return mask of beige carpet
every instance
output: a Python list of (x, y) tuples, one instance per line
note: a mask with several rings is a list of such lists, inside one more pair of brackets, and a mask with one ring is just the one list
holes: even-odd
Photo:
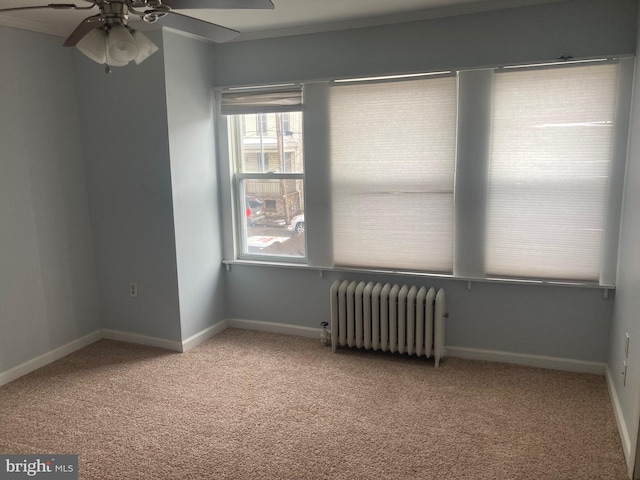
[(626, 468), (604, 377), (447, 358), (437, 370), (429, 360), (343, 349), (334, 354), (316, 340), (230, 329), (186, 354), (178, 354), (152, 348), (104, 340), (0, 388), (0, 453), (79, 453), (81, 478), (86, 479), (482, 479), (626, 479)]

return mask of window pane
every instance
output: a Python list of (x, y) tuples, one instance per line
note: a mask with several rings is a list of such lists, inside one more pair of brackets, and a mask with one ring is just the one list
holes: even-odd
[(243, 199), (241, 228), (243, 233), (241, 251), (246, 254), (272, 255), (294, 257), (305, 257), (305, 232), (303, 179), (288, 179), (278, 180), (257, 178), (241, 180), (240, 185)]
[(230, 117), (238, 126), (239, 171), (246, 173), (303, 173), (302, 112), (285, 112), (283, 113), (266, 113), (239, 115)]
[[(334, 211), (341, 213), (333, 217), (334, 231), (334, 243), (341, 247), (334, 250), (334, 262), (339, 265), (350, 265), (373, 266), (384, 268), (426, 269), (443, 272), (451, 269), (453, 228), (451, 221), (453, 217), (453, 197), (450, 193), (382, 194), (361, 193), (356, 195), (346, 193), (335, 197)], [(429, 264), (424, 262), (428, 256)]]
[(608, 187), (617, 81), (617, 65), (604, 65), (499, 73), (495, 75), (494, 91), (492, 147), (488, 207), (486, 266), (488, 274), (512, 276), (583, 280), (598, 280)]
[(341, 265), (399, 268), (428, 271), (451, 272), (453, 260), (453, 193), (456, 143), (456, 77), (447, 77), (389, 83), (333, 86), (330, 93), (332, 207), (334, 263)]

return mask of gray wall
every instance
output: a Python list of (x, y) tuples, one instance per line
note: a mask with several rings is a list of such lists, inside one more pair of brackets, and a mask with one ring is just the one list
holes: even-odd
[[(216, 45), (214, 55), (216, 86), (223, 86), (394, 73), (553, 60), (563, 54), (578, 57), (635, 53), (636, 0), (586, 0), (549, 4), (405, 24), (302, 36)], [(429, 281), (418, 277), (390, 277), (393, 281), (414, 284), (433, 284), (446, 287), (450, 318), (447, 325), (447, 345), (558, 357), (604, 363), (608, 356), (608, 342), (614, 295), (605, 300), (602, 290), (562, 287), (477, 283), (468, 292), (466, 281)], [(337, 274), (329, 274), (322, 280), (317, 271), (304, 271), (286, 268), (234, 265), (227, 275), (227, 317), (268, 321), (314, 327), (329, 317), (328, 288)], [(307, 188), (315, 193), (307, 199), (309, 211), (327, 209), (319, 192), (329, 192), (327, 159), (307, 146), (307, 161), (314, 159), (307, 169)], [(329, 239), (329, 217), (325, 214), (307, 218), (308, 236)], [(229, 187), (222, 182), (226, 257), (233, 258), (229, 248), (231, 225)], [(310, 256), (316, 266), (329, 266), (326, 261), (328, 253), (315, 238), (308, 242)], [(222, 179), (228, 175), (224, 148), (220, 148), (219, 156)], [(310, 107), (305, 113), (305, 122), (323, 126)], [(339, 277), (356, 278), (360, 276), (346, 273)]]
[[(139, 66), (114, 67), (112, 74), (106, 75), (102, 67), (76, 52), (76, 67), (82, 132), (91, 210), (92, 226), (100, 295), (100, 305), (103, 328), (118, 330), (176, 341), (181, 339), (170, 161), (169, 156), (164, 56), (160, 50)], [(138, 284), (139, 298), (129, 298), (129, 285), (132, 281)], [(148, 37), (162, 48), (161, 32), (151, 32)]]
[[(610, 350), (608, 360), (608, 365), (629, 435), (631, 456), (635, 455), (636, 444), (640, 414), (640, 218), (637, 213), (640, 203), (640, 66), (636, 62), (636, 69), (629, 142), (629, 146), (621, 225), (617, 277), (617, 286), (610, 340)], [(626, 332), (630, 334), (630, 339), (626, 386), (623, 386), (621, 373), (625, 356), (624, 345)], [(638, 46), (640, 50), (640, 29)]]
[[(640, 412), (640, 334), (639, 305), (640, 223), (633, 212), (640, 199), (640, 100), (635, 99), (620, 244), (617, 293), (606, 300), (598, 289), (477, 283), (468, 292), (466, 282), (420, 278), (328, 273), (323, 278), (314, 270), (238, 265), (221, 275), (221, 229), (227, 251), (230, 239), (229, 185), (220, 180), (222, 214), (218, 210), (218, 187), (214, 168), (210, 86), (236, 85), (545, 61), (566, 53), (577, 57), (635, 53), (636, 0), (581, 0), (380, 27), (212, 46), (165, 32), (149, 34), (164, 49), (139, 66), (117, 69), (107, 77), (101, 67), (71, 49), (61, 49), (59, 38), (0, 27), (0, 85), (0, 120), (0, 373), (103, 327), (172, 340), (185, 339), (225, 317), (260, 320), (313, 327), (329, 317), (327, 294), (331, 281), (340, 277), (442, 286), (448, 294), (447, 344), (609, 363), (625, 421), (634, 446)], [(309, 234), (328, 230), (326, 145), (308, 143), (308, 188)], [(317, 236), (309, 240), (311, 263), (325, 266), (331, 250)], [(627, 387), (623, 387), (616, 373), (622, 363), (624, 332), (632, 334)], [(138, 282), (140, 298), (129, 298), (128, 283)], [(326, 128), (321, 117), (308, 119), (307, 127)], [(220, 178), (225, 179), (229, 172), (219, 151)]]
[(214, 80), (217, 86), (272, 83), (276, 82), (389, 74), (403, 72), (419, 72), (452, 68), (462, 68), (545, 61), (564, 55), (576, 57), (610, 55), (635, 52), (636, 1), (632, 0), (582, 0), (555, 3), (409, 23), (332, 32), (216, 45)]
[(181, 335), (183, 340), (224, 319), (224, 283), (222, 275), (220, 221), (218, 209), (218, 184), (216, 172), (213, 115), (213, 71), (210, 59), (210, 44), (165, 31), (163, 35), (164, 47), (169, 143), (174, 220), (180, 309)]
[[(163, 49), (139, 66), (114, 68), (111, 75), (73, 49), (62, 49), (59, 38), (1, 27), (2, 85), (12, 85), (0, 96), (0, 139), (2, 144), (0, 222), (3, 244), (0, 253), (0, 328), (0, 373), (103, 327), (170, 340), (183, 340), (224, 318), (224, 283), (222, 278), (217, 185), (213, 135), (211, 45), (169, 33), (153, 32), (148, 35)], [(139, 299), (130, 298), (128, 288), (130, 282), (138, 283)], [(19, 54), (10, 46), (21, 44)], [(165, 70), (165, 58), (173, 66)]]
[[(77, 57), (81, 113), (98, 273), (103, 327), (169, 340), (183, 340), (222, 320), (224, 309), (224, 285), (221, 274), (221, 254), (218, 211), (218, 195), (213, 136), (211, 45), (169, 32), (152, 32), (148, 35), (162, 49), (140, 65), (114, 69), (110, 75), (105, 75), (101, 67), (81, 56)], [(129, 298), (128, 287), (131, 282), (138, 283), (139, 299)]]
[(227, 302), (228, 316), (232, 318), (280, 323), (307, 327), (320, 328), (320, 322), (330, 320), (329, 287), (335, 279), (378, 281), (441, 288), (445, 288), (449, 318), (446, 325), (446, 345), (451, 346), (557, 357), (596, 362), (606, 362), (612, 301), (603, 299), (602, 292), (589, 289), (541, 286), (474, 283), (468, 292), (466, 282), (386, 275), (371, 275), (325, 272), (323, 279), (317, 271), (241, 265), (233, 265), (227, 275), (228, 289)]
[[(152, 40), (167, 49), (138, 66), (118, 69), (105, 76), (101, 67), (74, 52), (59, 48), (59, 39), (2, 28), (3, 85), (13, 85), (2, 97), (3, 231), (11, 248), (2, 249), (2, 294), (2, 321), (9, 325), (11, 343), (0, 350), (4, 364), (13, 365), (101, 326), (175, 341), (186, 338), (225, 316), (315, 326), (328, 316), (327, 290), (334, 273), (321, 280), (317, 272), (235, 265), (225, 276), (227, 291), (220, 282), (218, 221), (215, 175), (207, 158), (216, 146), (204, 135), (210, 127), (208, 86), (285, 81), (546, 60), (565, 54), (580, 56), (633, 53), (635, 48), (636, 1), (582, 0), (365, 29), (209, 46), (168, 33), (152, 33)], [(603, 299), (600, 290), (519, 285), (475, 284), (469, 293), (464, 282), (400, 278), (411, 283), (433, 283), (447, 288), (452, 318), (448, 325), (447, 344), (597, 361), (607, 360), (607, 341), (613, 301)], [(315, 179), (327, 178), (325, 164), (307, 168), (318, 175), (307, 180), (318, 205), (323, 199)], [(222, 180), (225, 240), (229, 238), (228, 210), (229, 186)], [(98, 321), (89, 224), (92, 230), (100, 298)], [(86, 210), (81, 147), (84, 152), (91, 216)], [(47, 325), (47, 339), (32, 338), (33, 327)], [(128, 283), (138, 282), (140, 298), (129, 299)], [(22, 44), (19, 57), (8, 45)], [(65, 247), (74, 250), (74, 256), (60, 254)], [(209, 71), (205, 60), (208, 55), (215, 68)], [(185, 122), (198, 133), (181, 128)], [(221, 179), (228, 173), (221, 164)]]
[(78, 110), (72, 51), (61, 47), (61, 39), (4, 27), (0, 27), (0, 159), (0, 333), (0, 372), (55, 349), (100, 328), (96, 282)]

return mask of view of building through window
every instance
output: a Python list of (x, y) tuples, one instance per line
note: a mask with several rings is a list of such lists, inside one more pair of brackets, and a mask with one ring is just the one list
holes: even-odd
[(243, 254), (255, 254), (297, 257), (305, 257), (304, 181), (302, 119), (302, 112), (284, 112), (236, 115), (229, 117), (233, 150), (235, 154), (237, 189), (239, 193), (238, 204), (243, 207), (240, 223), (242, 232), (240, 249)]

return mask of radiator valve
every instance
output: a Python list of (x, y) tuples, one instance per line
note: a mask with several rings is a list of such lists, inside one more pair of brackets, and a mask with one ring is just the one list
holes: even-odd
[(331, 344), (331, 338), (327, 328), (329, 324), (325, 321), (320, 323), (322, 328), (320, 335), (320, 341), (323, 346), (330, 346)]

